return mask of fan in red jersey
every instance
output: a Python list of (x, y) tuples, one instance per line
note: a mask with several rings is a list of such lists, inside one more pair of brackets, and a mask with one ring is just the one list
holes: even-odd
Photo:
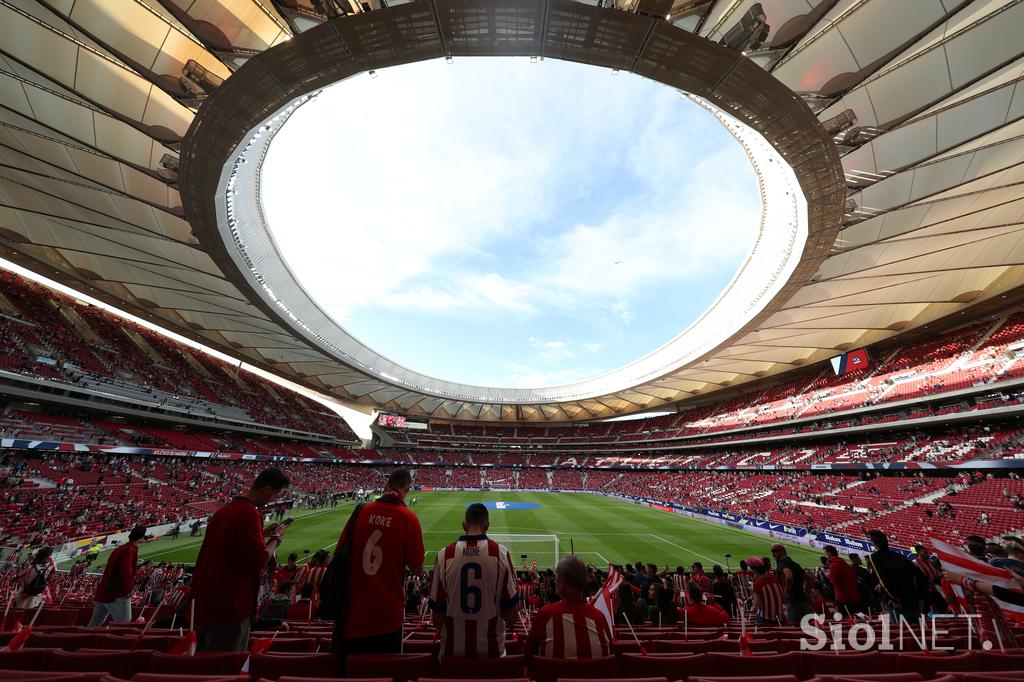
[(568, 659), (583, 659), (609, 656), (611, 651), (612, 634), (609, 623), (603, 613), (587, 602), (583, 595), (587, 576), (585, 564), (576, 556), (570, 554), (560, 560), (556, 569), (556, 584), (561, 600), (540, 609), (533, 621), (526, 647), (526, 656), (541, 656)]
[(504, 637), (506, 622), (511, 623), (519, 600), (515, 570), (508, 549), (487, 537), (486, 532), (489, 526), (489, 512), (483, 504), (473, 503), (467, 508), (463, 524), (465, 535), (438, 552), (433, 573), (430, 604), (441, 638), (441, 655), (474, 658), (492, 658), (505, 656)]
[[(418, 572), (422, 570), (424, 555), (422, 533), (418, 517), (406, 507), (404, 500), (412, 485), (412, 477), (407, 469), (397, 469), (389, 476), (384, 494), (375, 501), (365, 504), (358, 515), (353, 530), (353, 551), (348, 589), (347, 617), (335, 623), (332, 649), (340, 654), (338, 663), (342, 666), (346, 653), (401, 653), (402, 627), (404, 615), (404, 593), (405, 571)], [(337, 547), (348, 537), (344, 530)]]
[[(250, 619), (256, 610), (256, 597), (262, 573), (281, 542), (285, 526), (276, 524), (264, 528), (261, 507), (274, 501), (289, 484), (289, 479), (279, 469), (269, 468), (258, 475), (246, 495), (236, 497), (212, 516), (198, 556), (191, 583), (190, 597), (201, 651), (244, 651), (248, 649)], [(268, 541), (264, 536), (269, 533), (271, 537)]]

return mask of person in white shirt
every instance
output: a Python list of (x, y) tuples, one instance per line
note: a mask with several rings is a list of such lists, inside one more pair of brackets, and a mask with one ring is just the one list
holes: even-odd
[(493, 658), (505, 656), (505, 625), (514, 617), (519, 599), (515, 571), (508, 549), (485, 536), (489, 525), (488, 509), (482, 504), (474, 503), (467, 508), (463, 525), (464, 535), (438, 552), (434, 568), (429, 604), (433, 612), (433, 622), (440, 631), (440, 655), (474, 658)]

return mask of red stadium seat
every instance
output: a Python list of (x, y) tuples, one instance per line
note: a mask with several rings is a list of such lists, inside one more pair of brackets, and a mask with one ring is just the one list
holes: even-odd
[(407, 640), (402, 644), (403, 653), (410, 654), (423, 654), (438, 655), (440, 648), (440, 642), (434, 639), (427, 640), (422, 638), (421, 640)]
[(335, 654), (331, 653), (306, 654), (298, 653), (265, 653), (252, 655), (250, 659), (249, 673), (254, 678), (264, 678), (275, 680), (286, 674), (290, 675), (316, 677), (328, 677), (335, 676), (338, 671), (338, 660)]
[(531, 663), (532, 679), (536, 682), (555, 682), (559, 679), (566, 678), (584, 678), (617, 677), (619, 673), (619, 666), (617, 658), (613, 656), (599, 658), (587, 659), (558, 659), (546, 657), (533, 657)]
[[(972, 669), (983, 672), (1006, 670), (1024, 670), (1024, 656), (1020, 653), (1008, 653), (992, 651), (974, 651), (976, 666)], [(956, 671), (962, 669), (955, 667), (941, 667), (937, 670), (946, 671)]]
[[(714, 640), (708, 643), (708, 652), (739, 653), (739, 644), (737, 640)], [(752, 652), (762, 652), (777, 653), (779, 650), (779, 644), (777, 640), (755, 640), (750, 643), (750, 648)]]
[(925, 678), (919, 673), (882, 673), (878, 674), (833, 675), (829, 674), (821, 674), (815, 675), (813, 679), (823, 682), (846, 682), (851, 680), (855, 680), (859, 682), (918, 682)]
[(37, 622), (37, 626), (72, 626), (76, 624), (78, 613), (77, 609), (52, 608), (54, 609), (43, 609)]
[(273, 639), (269, 649), (270, 652), (290, 652), (311, 653), (315, 652), (318, 644), (316, 638), (284, 638), (278, 637)]
[(307, 677), (283, 676), (278, 678), (277, 682), (393, 682), (393, 679), (389, 677), (371, 678), (327, 678)]
[(480, 659), (445, 656), (440, 659), (439, 672), (439, 677), (452, 678), (475, 679), (482, 678), (502, 678), (511, 679), (520, 678), (525, 675), (525, 658), (519, 655), (493, 659)]
[(151, 656), (147, 671), (151, 673), (186, 675), (235, 675), (239, 673), (244, 660), (243, 654), (238, 652), (221, 652), (199, 653), (194, 656), (179, 656), (158, 652), (154, 652)]
[(515, 655), (520, 655), (524, 654), (526, 645), (526, 637), (520, 637), (515, 640), (506, 640), (505, 645), (506, 655), (510, 656)]
[(843, 651), (845, 652), (806, 651), (795, 654), (799, 657), (799, 668), (798, 673), (803, 679), (819, 675), (843, 675), (848, 676), (856, 674), (880, 674), (894, 672), (894, 666), (893, 656), (878, 651), (864, 652)]
[[(420, 678), (415, 682), (530, 682), (529, 678), (492, 678), (488, 677), (474, 678), (445, 678)], [(344, 678), (345, 682), (349, 682), (350, 678)]]
[[(596, 678), (582, 678), (573, 677), (569, 678), (560, 678), (555, 682), (669, 682), (663, 677), (635, 678), (606, 678), (602, 677)], [(798, 682), (795, 678), (792, 681), (788, 680), (782, 682)]]
[(742, 656), (738, 654), (716, 653), (707, 653), (706, 670), (714, 672), (715, 676), (728, 677), (746, 677), (760, 675), (781, 675), (790, 674), (799, 667), (797, 655), (791, 652), (780, 654), (761, 654), (750, 656)]
[(699, 677), (689, 676), (688, 682), (799, 682), (798, 678), (794, 675), (777, 675), (775, 676), (728, 677)]
[(95, 648), (118, 650), (148, 650), (165, 652), (175, 643), (179, 642), (181, 637), (160, 635), (153, 636), (149, 635), (103, 635), (99, 637)]
[(251, 682), (251, 678), (247, 675), (176, 675), (168, 673), (139, 673), (132, 676), (132, 682)]
[(51, 653), (46, 661), (46, 671), (84, 672), (104, 672), (117, 677), (130, 678), (136, 673), (144, 671), (148, 668), (151, 652), (145, 651), (103, 651), (73, 652), (57, 651)]
[(36, 671), (14, 670), (0, 670), (0, 680), (24, 680), (32, 682), (39, 682), (44, 680), (48, 682), (53, 681), (81, 682), (83, 678), (98, 679), (101, 673), (62, 673), (60, 672), (48, 673)]
[(346, 677), (371, 677), (390, 676), (394, 678), (396, 682), (404, 682), (417, 679), (422, 676), (429, 676), (434, 670), (434, 657), (429, 654), (364, 654), (362, 655), (347, 655), (346, 660)]
[(26, 648), (15, 651), (0, 651), (0, 671), (13, 671), (17, 670), (32, 671), (36, 671), (45, 669), (45, 662), (48, 657), (48, 655), (57, 649), (33, 649)]
[(708, 653), (711, 642), (703, 640), (693, 640), (687, 641), (679, 639), (668, 640), (658, 639), (651, 642), (647, 650), (658, 653)]
[(908, 653), (900, 653), (895, 655), (895, 672), (919, 672), (927, 679), (935, 676), (940, 671), (969, 671), (982, 669), (976, 662), (974, 652), (965, 652), (960, 654), (946, 655), (935, 655)]
[(75, 651), (82, 648), (95, 648), (99, 640), (99, 635), (95, 633), (39, 633), (33, 632), (29, 637), (25, 645), (26, 648), (52, 648), (67, 651)]
[(640, 654), (625, 653), (620, 656), (622, 674), (626, 677), (635, 678), (658, 677), (664, 677), (671, 682), (691, 676), (704, 674), (706, 656), (702, 654), (649, 654), (645, 656)]
[[(642, 643), (630, 640), (628, 641), (617, 641), (612, 643), (612, 654), (619, 655), (625, 653), (641, 653), (641, 644)], [(652, 650), (651, 642), (644, 642), (643, 645), (645, 650), (649, 652)]]

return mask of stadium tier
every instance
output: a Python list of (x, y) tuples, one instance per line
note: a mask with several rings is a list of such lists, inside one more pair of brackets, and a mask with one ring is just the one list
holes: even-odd
[[(707, 464), (678, 471), (655, 471), (554, 463), (488, 467), (429, 465), (416, 468), (416, 485), (423, 489), (449, 489), (586, 491), (679, 506), (708, 513), (763, 520), (794, 526), (813, 532), (830, 532), (862, 537), (869, 528), (880, 527), (889, 532), (894, 545), (908, 547), (928, 536), (955, 541), (972, 534), (993, 538), (1024, 529), (1024, 487), (1014, 475), (992, 479), (966, 470), (926, 475), (927, 471), (883, 472), (714, 470), (713, 458)], [(153, 457), (32, 452), (5, 455), (0, 472), (5, 480), (0, 535), (9, 546), (24, 542), (58, 544), (119, 531), (136, 519), (148, 525), (178, 523), (205, 517), (244, 488), (264, 464), (231, 460), (196, 460), (178, 457)], [(357, 490), (379, 490), (388, 469), (380, 465), (315, 462), (294, 463), (290, 468), (296, 500), (325, 495), (351, 495)]]
[(506, 450), (526, 447), (623, 446), (721, 442), (749, 438), (751, 433), (794, 434), (811, 432), (826, 422), (829, 428), (847, 428), (1019, 406), (1024, 389), (1018, 379), (1024, 374), (1024, 313), (1016, 312), (954, 330), (937, 337), (882, 351), (879, 363), (868, 369), (839, 376), (826, 364), (759, 391), (663, 416), (617, 422), (578, 425), (483, 425), (469, 426), (432, 423), (428, 431), (386, 428), (398, 445), (415, 445), (421, 448), (459, 447), (486, 450)]
[[(343, 420), (306, 398), (141, 327), (1, 270), (0, 275), (0, 372), (70, 385), (92, 394), (120, 400), (129, 405), (150, 407), (184, 418), (209, 420), (244, 426), (269, 425), (349, 443), (359, 440)], [(168, 429), (154, 429), (137, 435), (186, 449), (223, 449), (217, 444), (174, 436)], [(100, 425), (115, 440), (126, 440), (113, 425)], [(266, 452), (265, 446), (255, 444), (256, 452)], [(18, 423), (3, 425), (18, 430)]]

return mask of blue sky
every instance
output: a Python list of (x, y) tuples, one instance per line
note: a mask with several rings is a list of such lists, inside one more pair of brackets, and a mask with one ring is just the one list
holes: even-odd
[(343, 327), (382, 354), (411, 369), (446, 380), (490, 386), (529, 387), (559, 385), (602, 374), (654, 350), (684, 329), (718, 296), (748, 252), (756, 233), (760, 208), (755, 177), (741, 148), (713, 117), (669, 88), (630, 74), (552, 60), (532, 64), (526, 59), (466, 58), (449, 65), (439, 60), (379, 71), (375, 79), (363, 74), (331, 87), (295, 114), (272, 144), (264, 167), (262, 195), (268, 222), (287, 262), (305, 287)]

